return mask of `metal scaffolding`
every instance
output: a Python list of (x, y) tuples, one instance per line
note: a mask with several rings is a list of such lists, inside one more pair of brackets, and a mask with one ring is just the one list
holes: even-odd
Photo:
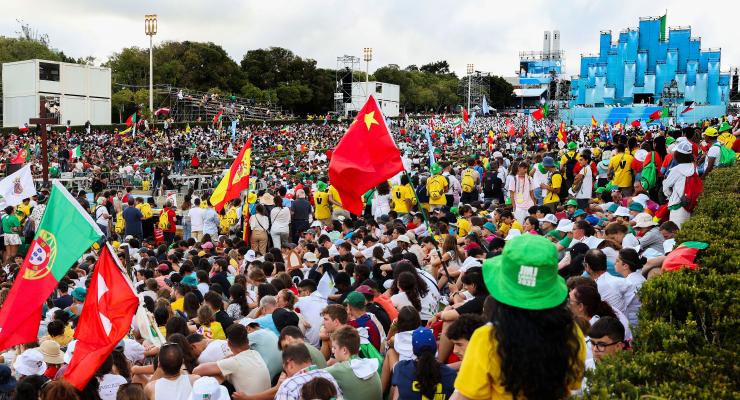
[[(461, 97), (461, 104), (466, 104), (469, 91), (470, 97), (470, 106), (471, 110), (480, 110), (482, 106), (483, 96), (485, 95), (488, 99), (490, 105), (490, 79), (492, 75), (490, 72), (475, 71), (473, 73), (461, 79), (458, 88), (458, 93)], [(467, 84), (469, 80), (471, 84)]]
[(345, 114), (346, 103), (352, 103), (352, 87), (357, 77), (354, 72), (361, 70), (361, 58), (348, 55), (343, 56), (337, 57), (337, 61), (335, 77), (336, 84), (334, 94), (334, 111), (341, 116)]

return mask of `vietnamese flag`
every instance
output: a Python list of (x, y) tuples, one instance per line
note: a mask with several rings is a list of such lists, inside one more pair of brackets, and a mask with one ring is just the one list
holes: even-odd
[(385, 120), (375, 98), (371, 95), (350, 126), (334, 150), (329, 166), (329, 177), (330, 183), (338, 192), (339, 196), (342, 200), (342, 207), (354, 214), (361, 215), (363, 208), (362, 197), (367, 191), (404, 170), (400, 153), (386, 125)]
[(540, 120), (548, 116), (548, 108), (549, 108), (547, 104), (546, 104), (541, 108), (540, 108), (532, 113), (532, 117), (536, 120)]
[(30, 343), (37, 340), (43, 305), (60, 280), (65, 276), (70, 268), (103, 234), (90, 215), (64, 187), (59, 181), (54, 180), (49, 200), (39, 226), (14, 283), (0, 311), (0, 351), (15, 345)]
[(124, 274), (120, 264), (111, 251), (109, 243), (101, 251), (92, 276), (83, 308), (74, 336), (77, 340), (72, 358), (64, 374), (64, 378), (79, 390), (83, 390), (89, 381), (120, 341), (128, 332), (137, 309), (139, 302), (131, 284)]
[(241, 192), (249, 187), (249, 179), (251, 168), (251, 154), (252, 150), (251, 143), (251, 138), (249, 138), (231, 165), (227, 173), (214, 190), (209, 200), (218, 213), (222, 210), (226, 203), (240, 196)]

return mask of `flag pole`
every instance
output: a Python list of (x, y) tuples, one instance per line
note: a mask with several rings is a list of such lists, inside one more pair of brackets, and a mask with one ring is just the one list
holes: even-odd
[(415, 197), (424, 221), (427, 227), (427, 230), (430, 236), (433, 240), (433, 244), (440, 260), (442, 265), (443, 270), (448, 280), (448, 282), (452, 282), (446, 263), (442, 259), (442, 255), (440, 251), (437, 243), (434, 239), (434, 235), (426, 213), (419, 198), (410, 176), (408, 174), (404, 169), (404, 174), (408, 180)]

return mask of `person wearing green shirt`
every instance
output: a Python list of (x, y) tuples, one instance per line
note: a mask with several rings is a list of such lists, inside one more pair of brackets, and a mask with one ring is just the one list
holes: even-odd
[(21, 243), (20, 237), (21, 227), (20, 220), (15, 213), (15, 207), (9, 206), (4, 209), (5, 214), (2, 218), (2, 226), (4, 234), (4, 240), (5, 250), (3, 258), (3, 264), (5, 264), (12, 260), (16, 254)]
[(344, 398), (349, 399), (365, 400), (382, 399), (381, 381), (378, 372), (378, 360), (373, 358), (359, 358), (360, 338), (358, 331), (353, 327), (345, 326), (332, 333), (331, 338), (333, 352), (337, 363), (324, 369), (335, 378), (343, 394)]

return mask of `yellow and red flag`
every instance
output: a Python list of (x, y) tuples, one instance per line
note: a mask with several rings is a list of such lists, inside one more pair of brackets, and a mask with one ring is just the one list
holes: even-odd
[(209, 200), (218, 213), (222, 210), (226, 203), (240, 196), (241, 192), (249, 187), (249, 179), (251, 168), (251, 138), (249, 138), (241, 150), (224, 177), (220, 182), (213, 192)]
[(560, 125), (558, 132), (558, 141), (562, 141), (563, 143), (567, 143), (567, 136), (565, 131), (565, 127), (563, 122), (561, 122)]
[(598, 126), (598, 122), (597, 121), (592, 114), (591, 123), (592, 127), (596, 128)]

